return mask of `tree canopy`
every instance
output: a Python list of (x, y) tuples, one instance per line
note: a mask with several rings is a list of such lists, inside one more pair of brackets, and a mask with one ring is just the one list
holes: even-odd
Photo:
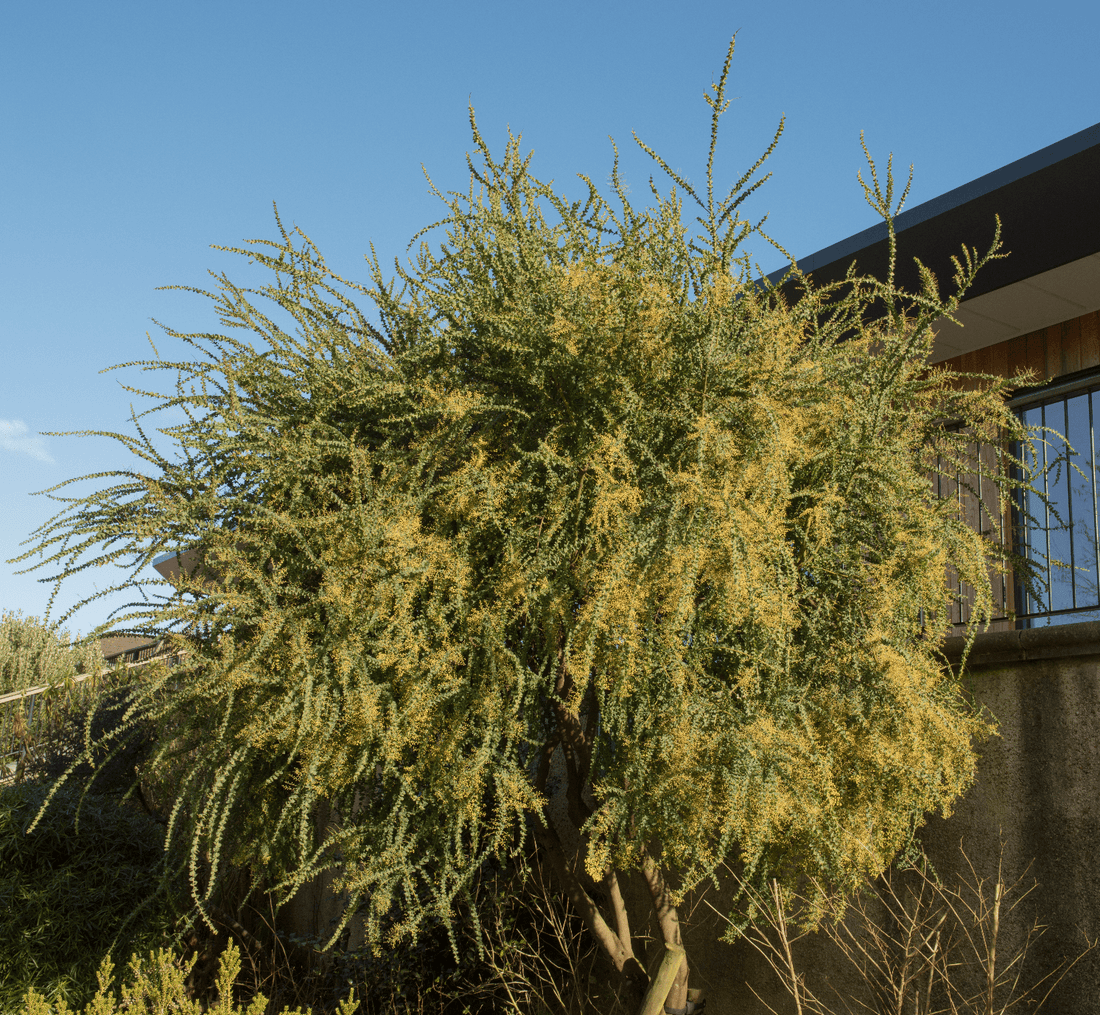
[[(226, 863), (248, 864), (290, 887), (341, 861), (344, 885), (375, 937), (395, 906), (409, 935), (433, 914), (446, 920), (480, 865), (534, 834), (599, 940), (625, 971), (633, 961), (628, 931), (594, 900), (593, 882), (617, 905), (616, 873), (641, 868), (667, 918), (680, 895), (734, 858), (748, 880), (809, 876), (842, 890), (883, 869), (930, 810), (948, 810), (974, 777), (973, 739), (989, 732), (937, 650), (949, 628), (950, 572), (976, 590), (975, 624), (991, 614), (990, 575), (1006, 565), (1002, 548), (967, 526), (956, 501), (938, 500), (928, 479), (936, 469), (969, 470), (975, 442), (1027, 439), (993, 378), (966, 383), (929, 363), (933, 323), (952, 312), (983, 263), (999, 255), (999, 227), (985, 255), (963, 246), (949, 293), (925, 270), (921, 292), (900, 293), (893, 279), (895, 194), (870, 161), (866, 197), (890, 228), (891, 273), (819, 288), (793, 267), (783, 291), (757, 278), (742, 244), (761, 229), (739, 214), (776, 142), (725, 194), (714, 189), (714, 159), (730, 59), (707, 97), (713, 113), (704, 188), (697, 189), (643, 144), (672, 187), (637, 208), (614, 166), (609, 197), (583, 175), (584, 199), (573, 202), (534, 177), (518, 136), (494, 159), (474, 120), (469, 191), (443, 194), (442, 238), (389, 278), (373, 253), (368, 284), (346, 282), (298, 227), (235, 251), (271, 273), (268, 284), (245, 287), (220, 274), (209, 297), (225, 333), (177, 334), (195, 356), (127, 364), (174, 378), (167, 394), (133, 388), (179, 418), (151, 437), (141, 416), (123, 440), (138, 461), (92, 496), (70, 502), (38, 535), (37, 549), (63, 575), (100, 562), (127, 567), (121, 586), (154, 586), (124, 619), (135, 632), (176, 631), (189, 645), (181, 666), (134, 689), (133, 715), (152, 714), (166, 728), (161, 760), (189, 758), (169, 832), (188, 837), (199, 898)], [(545, 809), (551, 755), (562, 751), (571, 818), (586, 835), (582, 869), (569, 866)], [(152, 559), (195, 548), (202, 562), (170, 583), (149, 580)], [(322, 800), (340, 819), (322, 829), (312, 819)], [(1014, 483), (1006, 466), (995, 479), (1004, 499)]]

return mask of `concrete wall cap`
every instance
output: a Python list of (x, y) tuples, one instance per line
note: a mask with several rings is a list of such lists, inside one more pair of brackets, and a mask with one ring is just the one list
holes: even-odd
[[(1022, 661), (1100, 655), (1100, 620), (1019, 630), (986, 632), (977, 634), (967, 662), (968, 669), (972, 669)], [(957, 663), (961, 657), (966, 639), (960, 636), (945, 639), (942, 651), (950, 662)]]

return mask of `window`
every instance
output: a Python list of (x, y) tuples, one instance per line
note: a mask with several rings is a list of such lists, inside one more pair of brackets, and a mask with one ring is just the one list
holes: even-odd
[[(997, 492), (993, 479), (1001, 464), (997, 447), (972, 445), (968, 456), (976, 465), (976, 472), (963, 476), (940, 472), (932, 482), (939, 497), (956, 498), (965, 521), (1003, 546), (1012, 538), (1017, 552), (1035, 563), (1041, 588), (1030, 591), (1011, 575), (992, 574), (995, 619), (989, 629), (1025, 628), (1100, 619), (1100, 545), (1097, 538), (1100, 492), (1097, 488), (1097, 427), (1100, 423), (1100, 376), (1091, 371), (1088, 376), (1072, 379), (1018, 396), (1009, 403), (1025, 424), (1037, 430), (1032, 465), (1035, 476), (1035, 492), (1019, 491), (1011, 510), (999, 518)], [(954, 595), (951, 620), (959, 627), (969, 620), (974, 599), (973, 590), (948, 576)], [(1019, 459), (1031, 451), (1019, 446), (1013, 450)]]
[[(995, 544), (1005, 546), (1011, 538), (1015, 512), (1010, 510), (1003, 515), (998, 509), (999, 493), (995, 478), (1008, 467), (1000, 448), (975, 442), (967, 447), (965, 459), (975, 464), (975, 472), (960, 473), (948, 468), (942, 458), (932, 479), (934, 491), (939, 498), (955, 500), (966, 524), (988, 536)], [(957, 626), (965, 625), (970, 619), (975, 597), (973, 588), (960, 582), (954, 571), (948, 571), (948, 585), (953, 594), (951, 621)], [(994, 615), (1001, 618), (1015, 610), (1016, 588), (1010, 576), (991, 569), (990, 577), (992, 592)], [(1012, 628), (1013, 624), (1009, 619), (994, 619), (990, 629)]]
[(1015, 588), (1018, 626), (1027, 627), (1100, 619), (1100, 547), (1097, 540), (1096, 424), (1100, 423), (1100, 378), (1094, 375), (1083, 380), (1071, 381), (1017, 398), (1012, 404), (1026, 425), (1041, 428), (1042, 441), (1036, 441), (1034, 465), (1039, 473), (1035, 488), (1048, 499), (1024, 492), (1020, 494), (1014, 521), (1018, 550), (1036, 563), (1047, 587), (1038, 595), (1030, 595), (1021, 587)]

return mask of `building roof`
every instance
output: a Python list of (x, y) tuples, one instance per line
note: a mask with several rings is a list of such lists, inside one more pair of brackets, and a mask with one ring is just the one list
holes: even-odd
[(100, 638), (100, 648), (105, 661), (109, 662), (123, 655), (132, 655), (136, 656), (146, 650), (152, 650), (158, 643), (158, 639), (139, 636), (110, 634)]
[[(984, 253), (993, 238), (995, 214), (1000, 216), (1006, 258), (984, 267), (957, 315), (964, 328), (942, 321), (933, 360), (943, 360), (1100, 309), (1100, 124), (1095, 125), (902, 213), (895, 220), (898, 242), (897, 281), (907, 289), (919, 288), (914, 256), (933, 271), (944, 289), (954, 276), (950, 258), (964, 242)], [(819, 285), (842, 279), (854, 260), (860, 273), (884, 276), (888, 261), (887, 229), (880, 223), (798, 260), (799, 267)], [(783, 269), (768, 276), (775, 283), (782, 277)]]

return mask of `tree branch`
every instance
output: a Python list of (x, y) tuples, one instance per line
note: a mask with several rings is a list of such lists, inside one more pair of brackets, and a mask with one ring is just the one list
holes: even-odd
[(621, 891), (616, 870), (611, 866), (605, 878), (605, 883), (611, 903), (612, 911), (615, 918), (617, 935), (627, 952), (633, 957), (632, 940), (629, 921), (629, 915)]
[[(593, 937), (610, 960), (628, 988), (639, 1000), (648, 986), (649, 978), (645, 969), (633, 954), (628, 931), (625, 941), (607, 923), (595, 902), (585, 890), (569, 864), (558, 834), (547, 816), (546, 826), (536, 820), (532, 821), (535, 838), (548, 860), (567, 898), (584, 921)], [(620, 906), (622, 900), (615, 884)]]
[[(592, 752), (592, 740), (579, 714), (574, 715), (567, 706), (575, 684), (565, 664), (564, 644), (559, 650), (559, 670), (554, 693), (551, 700), (558, 726), (560, 742), (563, 749), (567, 773), (566, 788), (566, 801), (570, 818), (579, 831), (593, 813), (583, 799), (583, 790), (590, 772)], [(590, 688), (585, 697), (590, 710), (597, 706)]]
[[(667, 948), (683, 948), (677, 909), (672, 903), (671, 897), (661, 871), (647, 851), (643, 851), (642, 872), (648, 886), (653, 903), (659, 929)], [(686, 1010), (689, 968), (685, 953), (664, 1003), (668, 1009)]]

